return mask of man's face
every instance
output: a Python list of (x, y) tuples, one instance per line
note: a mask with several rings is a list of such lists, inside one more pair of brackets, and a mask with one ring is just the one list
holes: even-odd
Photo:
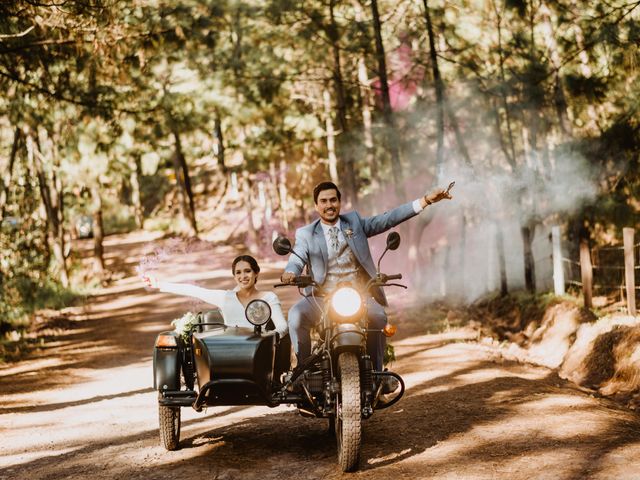
[(340, 212), (340, 201), (338, 198), (336, 189), (330, 189), (328, 190), (324, 190), (319, 193), (315, 207), (316, 210), (320, 216), (321, 220), (325, 223), (331, 224), (335, 224), (338, 219)]

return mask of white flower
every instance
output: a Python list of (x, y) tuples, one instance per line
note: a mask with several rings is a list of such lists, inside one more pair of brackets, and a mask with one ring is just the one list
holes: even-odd
[(186, 340), (194, 325), (197, 321), (197, 315), (192, 312), (186, 312), (183, 316), (179, 318), (172, 321), (171, 323), (174, 327), (176, 332), (182, 337)]

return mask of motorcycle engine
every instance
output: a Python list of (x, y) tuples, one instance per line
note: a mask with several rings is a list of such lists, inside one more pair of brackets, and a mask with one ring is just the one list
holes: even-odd
[(318, 371), (316, 372), (308, 372), (304, 374), (305, 382), (306, 380), (307, 387), (312, 394), (317, 395), (321, 394), (323, 391), (322, 371)]

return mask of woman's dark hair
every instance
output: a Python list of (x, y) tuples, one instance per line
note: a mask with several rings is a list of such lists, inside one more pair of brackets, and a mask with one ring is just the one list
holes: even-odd
[(240, 255), (233, 260), (232, 265), (232, 274), (235, 275), (235, 268), (237, 264), (242, 261), (247, 262), (250, 266), (253, 272), (257, 274), (260, 272), (260, 268), (255, 258), (249, 255)]
[(333, 182), (325, 181), (318, 184), (314, 187), (313, 193), (314, 203), (317, 204), (317, 200), (320, 192), (322, 191), (334, 189), (336, 190), (338, 200), (341, 200), (341, 193), (337, 186)]

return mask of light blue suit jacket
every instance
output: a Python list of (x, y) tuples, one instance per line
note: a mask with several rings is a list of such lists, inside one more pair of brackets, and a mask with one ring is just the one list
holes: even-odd
[[(369, 247), (367, 238), (380, 234), (417, 215), (413, 207), (413, 202), (409, 202), (382, 214), (370, 217), (362, 218), (357, 211), (352, 211), (340, 216), (341, 230), (349, 246), (360, 264), (368, 276), (372, 278), (376, 273), (376, 268)], [(323, 284), (326, 277), (328, 261), (328, 250), (323, 230), (319, 219), (296, 230), (294, 252), (304, 259), (310, 261), (313, 277), (319, 284)], [(296, 255), (290, 255), (285, 271), (300, 275), (304, 267), (304, 263)], [(379, 303), (386, 306), (387, 302), (383, 290), (379, 288), (371, 293)], [(348, 230), (352, 230), (351, 236), (344, 233)]]

